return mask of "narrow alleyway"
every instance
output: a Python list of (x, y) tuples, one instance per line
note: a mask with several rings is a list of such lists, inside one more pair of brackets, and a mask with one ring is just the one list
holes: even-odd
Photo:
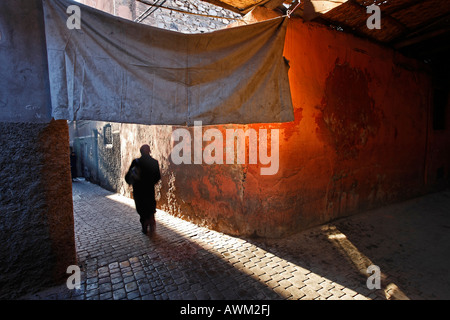
[[(128, 299), (170, 300), (177, 299), (203, 300), (208, 299), (251, 299), (264, 300), (287, 299), (450, 299), (450, 279), (448, 266), (450, 262), (450, 191), (441, 192), (347, 218), (280, 240), (244, 239), (230, 236), (200, 227), (160, 211), (156, 213), (157, 231), (153, 236), (142, 235), (133, 201), (87, 182), (73, 182), (74, 215), (77, 253), (82, 272), (81, 290), (68, 290), (65, 285), (25, 297), (25, 299)], [(367, 268), (370, 264), (379, 267), (381, 279), (381, 289), (369, 289)]]

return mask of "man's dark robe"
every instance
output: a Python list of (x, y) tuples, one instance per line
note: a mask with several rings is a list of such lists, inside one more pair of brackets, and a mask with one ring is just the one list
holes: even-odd
[(144, 229), (146, 223), (150, 220), (151, 225), (154, 226), (154, 214), (156, 211), (155, 191), (154, 186), (161, 179), (158, 161), (154, 159), (149, 155), (143, 155), (138, 159), (134, 159), (125, 178), (126, 182), (130, 184), (131, 180), (130, 179), (131, 170), (136, 166), (140, 169), (140, 179), (132, 184), (133, 188), (133, 196), (135, 201), (136, 209), (140, 217), (140, 221)]

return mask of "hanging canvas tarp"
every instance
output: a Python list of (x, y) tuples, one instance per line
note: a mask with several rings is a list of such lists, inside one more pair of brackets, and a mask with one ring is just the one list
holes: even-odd
[[(116, 17), (72, 1), (62, 0), (44, 0), (45, 26), (52, 105), (52, 114), (55, 119), (82, 120), (98, 120), (115, 122), (147, 124), (191, 125), (195, 121), (202, 121), (203, 125), (233, 123), (263, 123), (294, 121), (288, 78), (288, 66), (283, 56), (284, 41), (287, 21), (283, 17), (259, 23), (202, 34), (184, 34), (147, 26)], [(80, 7), (79, 29), (73, 27), (68, 20), (74, 18), (67, 9), (71, 4)]]

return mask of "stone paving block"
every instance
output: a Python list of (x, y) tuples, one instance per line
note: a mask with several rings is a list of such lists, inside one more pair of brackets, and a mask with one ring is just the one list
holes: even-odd
[(98, 284), (100, 285), (106, 283), (111, 283), (111, 278), (109, 275), (98, 279)]
[(354, 299), (357, 300), (368, 300), (368, 298), (358, 293), (355, 297), (354, 295)]
[(125, 286), (123, 282), (118, 282), (120, 283), (112, 284), (112, 290), (115, 291), (115, 290), (124, 288), (124, 286)]
[(353, 296), (347, 294), (343, 294), (345, 295), (339, 297), (339, 300), (354, 300), (353, 297)]
[(86, 291), (90, 291), (96, 289), (98, 289), (98, 280), (97, 278), (97, 282), (94, 282), (86, 285)]
[(99, 293), (102, 294), (108, 292), (109, 292), (112, 290), (112, 286), (111, 283), (104, 283), (99, 286)]
[(304, 300), (312, 300), (320, 296), (315, 290), (307, 286), (305, 286), (299, 289), (299, 290), (305, 294), (305, 296), (300, 299)]
[(204, 290), (199, 290), (195, 292), (195, 295), (197, 299), (202, 300), (210, 300), (211, 298), (208, 292)]
[(111, 280), (111, 284), (123, 283), (123, 279), (121, 275), (119, 273), (118, 275), (114, 277), (112, 275)]
[(299, 300), (305, 296), (306, 294), (298, 288), (294, 286), (289, 286), (291, 287), (286, 288), (286, 292), (287, 290), (289, 292), (291, 296), (290, 299), (293, 300)]
[(272, 278), (269, 274), (265, 273), (261, 275), (260, 274), (259, 278), (261, 282), (265, 283), (271, 280)]
[(131, 292), (137, 290), (137, 283), (134, 281), (130, 282), (129, 282), (125, 284), (125, 288), (126, 292)]
[(330, 291), (325, 288), (322, 288), (316, 292), (321, 296), (319, 297), (326, 299), (333, 295), (332, 294)]
[(112, 270), (118, 269), (119, 267), (119, 263), (117, 262), (112, 262), (114, 263), (110, 263), (108, 266), (108, 267), (112, 273)]
[(181, 293), (181, 299), (188, 300), (193, 300), (197, 299), (196, 295), (192, 292), (186, 292), (186, 291)]
[(272, 290), (281, 297), (285, 299), (287, 299), (293, 295), (283, 287), (278, 285), (279, 286), (272, 287)]
[(329, 290), (329, 291), (332, 295), (339, 298), (340, 297), (344, 296), (345, 294), (342, 290), (337, 288), (338, 287), (334, 287)]
[(139, 291), (131, 291), (133, 292), (128, 292), (127, 295), (127, 299), (130, 300), (140, 300), (140, 295)]
[(123, 282), (126, 284), (135, 280), (134, 276), (132, 273), (130, 276), (126, 277), (123, 278)]
[(113, 295), (111, 291), (107, 292), (106, 292), (102, 294), (100, 294), (99, 299), (100, 300), (111, 300), (113, 299)]
[(142, 296), (143, 295), (144, 295), (152, 293), (152, 289), (150, 285), (151, 284), (146, 283), (146, 284), (139, 285), (139, 290)]
[(294, 277), (287, 280), (291, 283), (292, 283), (293, 286), (297, 288), (301, 288), (305, 286), (306, 286), (306, 285), (303, 280), (296, 277)]
[(85, 293), (85, 297), (88, 298), (95, 296), (98, 296), (99, 292), (99, 289), (97, 288), (93, 289), (87, 289)]
[(311, 278), (308, 278), (308, 279), (304, 281), (305, 286), (306, 285), (310, 288), (316, 291), (317, 291), (323, 288), (320, 284), (317, 279), (315, 280)]
[(271, 276), (272, 280), (278, 283), (282, 280), (284, 280), (284, 277), (281, 275), (277, 273), (276, 273)]
[(292, 283), (287, 280), (284, 279), (282, 280), (279, 282), (278, 282), (281, 287), (285, 289), (293, 285), (292, 284)]
[(343, 288), (342, 291), (346, 294), (352, 297), (356, 296), (359, 293), (351, 289), (346, 287), (347, 288)]
[(102, 274), (108, 274), (109, 272), (109, 268), (107, 267), (102, 267), (97, 270), (98, 272), (100, 278)]

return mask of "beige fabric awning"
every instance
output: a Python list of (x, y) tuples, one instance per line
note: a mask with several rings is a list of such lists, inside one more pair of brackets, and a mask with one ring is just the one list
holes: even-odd
[[(138, 24), (68, 0), (44, 0), (45, 24), (53, 116), (56, 119), (81, 120), (96, 120), (127, 123), (185, 125), (192, 125), (194, 121), (202, 121), (203, 125), (233, 123), (263, 123), (294, 121), (288, 76), (288, 66), (283, 57), (284, 40), (287, 22), (284, 17), (249, 25), (201, 34), (184, 34)], [(66, 13), (69, 5), (78, 5), (81, 10), (80, 29), (69, 29), (66, 24), (70, 14)]]

